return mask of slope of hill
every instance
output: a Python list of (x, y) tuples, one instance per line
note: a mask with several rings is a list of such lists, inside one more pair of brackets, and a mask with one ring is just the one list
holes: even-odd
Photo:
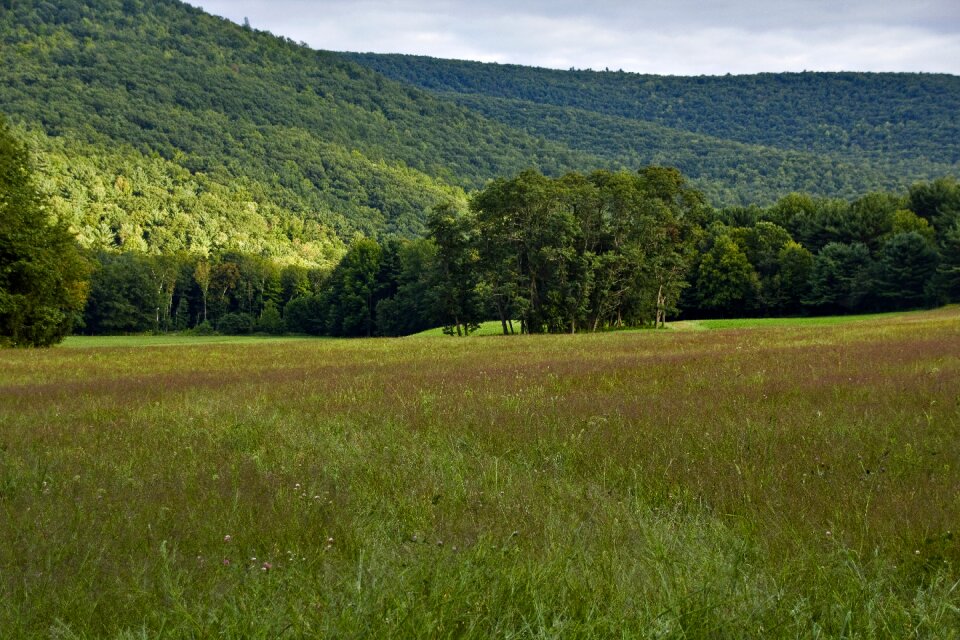
[(38, 123), (49, 136), (65, 135), (94, 149), (123, 146), (146, 156), (156, 155), (191, 174), (213, 176), (218, 183), (245, 182), (292, 217), (311, 219), (347, 238), (354, 232), (420, 234), (423, 212), (442, 195), (459, 191), (445, 185), (475, 187), (497, 174), (514, 172), (532, 165), (555, 172), (595, 162), (560, 145), (541, 142), (420, 90), (387, 79), (337, 55), (315, 51), (269, 34), (248, 30), (173, 0), (64, 0), (55, 4), (29, 0), (14, 3), (0, 15), (0, 110), (22, 123)]

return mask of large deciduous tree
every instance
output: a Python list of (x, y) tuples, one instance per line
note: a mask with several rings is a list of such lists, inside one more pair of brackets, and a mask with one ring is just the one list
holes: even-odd
[(722, 234), (716, 238), (711, 249), (703, 257), (698, 268), (697, 279), (697, 295), (701, 308), (727, 315), (744, 315), (744, 311), (754, 308), (760, 289), (759, 277), (743, 251), (728, 235)]
[[(445, 203), (434, 208), (428, 216), (427, 227), (435, 244), (432, 256), (425, 256), (430, 259), (429, 268), (433, 275), (434, 307), (447, 332), (459, 336), (468, 335), (478, 324), (481, 315), (477, 291), (479, 275), (475, 228), (473, 221), (466, 213), (458, 212), (453, 204)], [(508, 319), (501, 313), (500, 318), (506, 334)], [(409, 253), (411, 258), (418, 254)]]
[(0, 118), (0, 344), (12, 346), (48, 346), (61, 341), (70, 331), (85, 302), (88, 267), (79, 253), (72, 235), (64, 224), (50, 219), (44, 210), (44, 204), (33, 180), (31, 163), (27, 149), (12, 134), (4, 119)]

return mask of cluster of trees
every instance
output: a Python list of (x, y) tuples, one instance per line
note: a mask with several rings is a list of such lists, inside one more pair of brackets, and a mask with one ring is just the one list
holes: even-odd
[(315, 324), (302, 329), (332, 335), (395, 335), (442, 323), (452, 333), (468, 333), (480, 319), (499, 319), (504, 333), (593, 331), (622, 326), (658, 325), (668, 315), (726, 317), (853, 313), (916, 308), (960, 300), (960, 184), (950, 177), (913, 185), (906, 194), (872, 193), (851, 202), (792, 193), (769, 207), (710, 208), (674, 168), (649, 167), (637, 173), (600, 171), (584, 176), (575, 172), (554, 180), (532, 171), (494, 181), (474, 196), (465, 212), (449, 206), (435, 208), (428, 220), (431, 238), (391, 248), (366, 239), (352, 245), (325, 292), (308, 301)]
[(697, 235), (709, 212), (700, 194), (689, 188), (677, 170), (650, 167), (639, 173), (599, 171), (588, 176), (572, 173), (555, 180), (533, 171), (494, 181), (474, 197), (468, 210), (453, 201), (433, 209), (428, 217), (429, 238), (354, 239), (335, 268), (325, 270), (278, 264), (266, 258), (229, 251), (210, 258), (184, 252), (162, 255), (139, 252), (99, 252), (93, 255), (88, 299), (77, 329), (90, 334), (165, 331), (299, 333), (338, 336), (404, 335), (442, 324), (452, 333), (467, 334), (485, 318), (499, 318), (505, 333), (592, 330), (654, 321), (658, 314), (675, 311)]
[(352, 242), (340, 262), (332, 269), (308, 268), (298, 265), (282, 265), (261, 256), (231, 252), (203, 258), (194, 254), (154, 255), (137, 252), (99, 252), (89, 258), (93, 265), (85, 308), (77, 318), (77, 332), (93, 335), (102, 334), (187, 331), (197, 333), (247, 334), (256, 332), (270, 334), (290, 333), (341, 336), (404, 335), (435, 326), (440, 315), (437, 285), (438, 247), (431, 239), (389, 239), (382, 244), (373, 239), (358, 237)]
[(792, 193), (769, 208), (729, 208), (718, 212), (702, 237), (690, 273), (691, 286), (682, 304), (689, 315), (763, 315), (844, 313), (891, 310), (935, 305), (960, 300), (960, 186), (955, 179), (945, 178), (913, 185), (906, 194), (871, 193), (851, 202)]
[(511, 179), (497, 179), (475, 195), (466, 211), (451, 203), (434, 208), (428, 217), (429, 239), (379, 242), (371, 239), (356, 240), (316, 294), (292, 302), (284, 309), (288, 327), (309, 333), (338, 336), (403, 335), (441, 324), (451, 334), (466, 335), (486, 319), (498, 319), (505, 333), (573, 332), (653, 322), (676, 309), (698, 230), (708, 214), (701, 194), (688, 187), (677, 170), (652, 167), (637, 173), (600, 171), (587, 176), (573, 172), (555, 180), (530, 170)]
[(90, 278), (89, 293), (84, 310), (77, 323), (76, 331), (88, 334), (163, 332), (192, 330), (199, 333), (217, 331), (228, 334), (260, 332), (274, 334), (287, 332), (280, 314), (291, 300), (314, 293), (325, 272), (296, 265), (281, 266), (271, 260), (250, 254), (226, 253), (213, 257), (202, 257), (192, 254), (153, 255), (136, 252), (99, 252), (91, 257), (94, 268)]
[(853, 313), (923, 307), (960, 300), (960, 184), (950, 178), (916, 184), (906, 194), (872, 193), (851, 202), (792, 193), (772, 206), (711, 209), (676, 169), (649, 167), (636, 173), (601, 171), (550, 178), (532, 170), (494, 181), (473, 196), (467, 208), (450, 203), (433, 208), (428, 217), (429, 238), (354, 239), (340, 262), (330, 270), (281, 267), (261, 257), (226, 253), (214, 259), (101, 253), (91, 283), (83, 331), (95, 332), (201, 329), (225, 332), (289, 332), (336, 336), (404, 335), (442, 324), (450, 334), (466, 335), (484, 320), (498, 320), (504, 333), (596, 331), (625, 326), (657, 326), (669, 316), (698, 317)]

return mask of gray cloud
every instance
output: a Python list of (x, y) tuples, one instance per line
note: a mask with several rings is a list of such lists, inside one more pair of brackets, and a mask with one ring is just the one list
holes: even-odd
[(240, 23), (247, 16), (253, 26), (328, 50), (404, 53), (562, 68), (608, 68), (640, 72), (684, 75), (813, 70), (904, 71), (960, 73), (960, 4), (954, 0), (853, 0), (760, 1), (678, 0), (666, 2), (598, 0), (592, 3), (571, 0), (519, 2), (504, 0), (478, 0), (470, 3), (441, 0), (192, 0), (192, 4)]

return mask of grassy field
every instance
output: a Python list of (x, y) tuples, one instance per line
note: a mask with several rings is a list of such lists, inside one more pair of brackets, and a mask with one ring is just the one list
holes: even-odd
[(302, 339), (297, 337), (256, 335), (244, 336), (224, 336), (220, 335), (200, 336), (185, 334), (154, 335), (143, 334), (141, 335), (94, 336), (69, 336), (57, 348), (130, 347), (183, 346), (224, 345), (281, 343)]
[(958, 638), (960, 630), (960, 309), (949, 309), (836, 324), (487, 339), (188, 341), (173, 348), (105, 341), (85, 348), (0, 352), (0, 638), (598, 637), (693, 638)]

